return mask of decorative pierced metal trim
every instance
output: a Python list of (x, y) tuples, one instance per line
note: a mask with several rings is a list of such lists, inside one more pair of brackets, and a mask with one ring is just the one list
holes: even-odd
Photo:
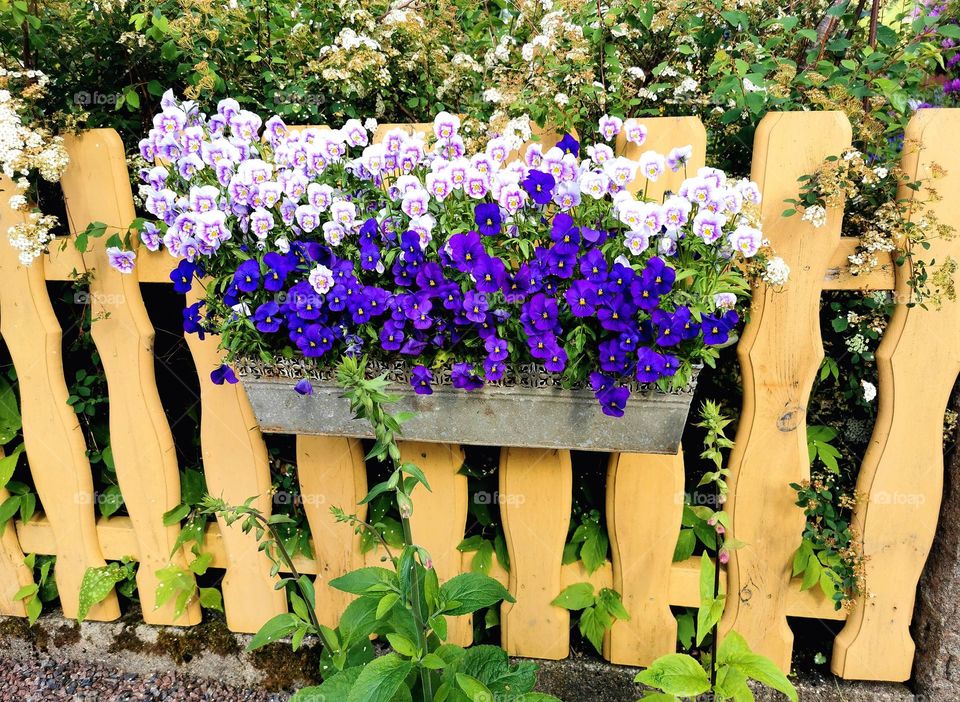
[[(292, 359), (277, 358), (268, 363), (260, 359), (238, 358), (233, 364), (239, 377), (305, 379), (313, 381), (336, 383), (336, 370), (329, 365), (322, 365), (310, 359), (300, 357)], [(589, 388), (588, 384), (578, 384), (570, 388), (563, 388), (561, 375), (547, 370), (540, 364), (506, 364), (503, 378), (499, 381), (486, 384), (499, 387), (509, 387), (580, 390)], [(409, 386), (411, 365), (402, 359), (388, 361), (369, 359), (367, 365), (367, 376), (372, 378), (384, 375), (388, 381)], [(451, 367), (447, 366), (433, 371), (435, 386), (452, 386)], [(659, 392), (654, 385), (631, 381), (624, 384), (633, 391), (645, 393)], [(689, 385), (683, 389), (674, 390), (669, 394), (692, 394), (696, 387), (700, 368), (696, 367)]]

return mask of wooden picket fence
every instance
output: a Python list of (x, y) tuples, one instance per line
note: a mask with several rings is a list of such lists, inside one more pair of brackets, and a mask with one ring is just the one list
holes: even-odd
[[(960, 303), (948, 301), (939, 312), (907, 307), (906, 272), (889, 262), (869, 275), (853, 277), (844, 269), (857, 241), (840, 237), (841, 210), (829, 211), (826, 226), (816, 229), (798, 217), (783, 218), (784, 199), (796, 195), (798, 178), (850, 144), (851, 128), (841, 112), (769, 113), (757, 129), (751, 175), (762, 187), (764, 231), (792, 271), (783, 291), (759, 290), (738, 350), (743, 370), (743, 410), (730, 462), (732, 534), (747, 545), (735, 552), (725, 570), (729, 601), (721, 630), (735, 629), (786, 670), (790, 665), (793, 638), (787, 616), (848, 621), (834, 643), (833, 671), (848, 679), (905, 680), (910, 676), (914, 647), (909, 631), (916, 586), (934, 536), (942, 490), (942, 419), (960, 365)], [(171, 606), (155, 608), (156, 570), (167, 565), (179, 527), (163, 525), (162, 515), (180, 501), (178, 465), (171, 432), (157, 391), (153, 351), (154, 331), (141, 297), (140, 283), (169, 283), (172, 258), (140, 249), (136, 273), (123, 276), (107, 266), (103, 236), (85, 253), (58, 249), (29, 267), (19, 266), (14, 249), (0, 242), (0, 331), (16, 366), (28, 463), (43, 509), (42, 514), (5, 530), (0, 541), (0, 614), (25, 616), (24, 604), (11, 596), (33, 577), (23, 562), (24, 553), (56, 554), (56, 575), (64, 616), (76, 617), (80, 583), (86, 569), (129, 556), (139, 561), (137, 581), (147, 624), (195, 625), (202, 615), (195, 603), (176, 621)], [(549, 604), (565, 585), (585, 580), (620, 591), (632, 620), (614, 624), (603, 654), (615, 663), (643, 665), (676, 648), (677, 623), (669, 607), (698, 605), (698, 561), (672, 562), (684, 501), (683, 456), (612, 454), (605, 490), (612, 559), (590, 577), (579, 564), (561, 565), (572, 500), (572, 471), (569, 451), (503, 448), (499, 468), (500, 509), (512, 566), (507, 574), (494, 565), (492, 574), (507, 585), (518, 601), (501, 606), (502, 644), (513, 655), (559, 660), (569, 654), (570, 613)], [(818, 307), (822, 290), (895, 290), (900, 303), (878, 350), (880, 412), (860, 473), (861, 502), (854, 522), (863, 539), (868, 593), (851, 613), (837, 612), (817, 588), (803, 592), (791, 577), (792, 556), (800, 541), (804, 520), (789, 484), (809, 477), (804, 410), (823, 355)], [(108, 381), (111, 447), (129, 517), (96, 518), (92, 475), (80, 426), (67, 400), (59, 327), (45, 283), (70, 279), (72, 271), (91, 271), (92, 332)], [(298, 436), (298, 475), (316, 558), (297, 562), (300, 571), (316, 575), (319, 620), (332, 625), (350, 597), (328, 588), (331, 577), (379, 559), (379, 553), (363, 554), (349, 528), (334, 521), (328, 507), (355, 505), (367, 490), (362, 447), (352, 439)], [(256, 494), (255, 506), (269, 513), (271, 484), (266, 447), (241, 385), (213, 385), (208, 376), (219, 360), (216, 338), (187, 337), (200, 380), (202, 465), (210, 492), (236, 504)], [(403, 456), (421, 465), (434, 490), (419, 492), (412, 527), (444, 579), (468, 569), (471, 555), (457, 552), (467, 521), (467, 478), (457, 473), (464, 457), (460, 446), (406, 442)], [(113, 130), (94, 130), (68, 140), (71, 162), (62, 182), (71, 232), (99, 220), (116, 232), (134, 219), (134, 207), (122, 142)], [(235, 632), (251, 632), (287, 606), (253, 537), (220, 523), (210, 525), (204, 546), (225, 574), (222, 584), (227, 625)], [(934, 160), (948, 171), (937, 187), (945, 197), (931, 206), (942, 220), (960, 227), (960, 110), (924, 110), (913, 117), (906, 136), (925, 148), (904, 150), (903, 167), (911, 176), (926, 177)], [(694, 168), (703, 165), (706, 137), (697, 118), (648, 119), (648, 147), (664, 152), (674, 145), (693, 144)], [(0, 181), (0, 233), (22, 216), (8, 208), (12, 184)], [(114, 621), (121, 612), (113, 593), (89, 613), (90, 620)], [(927, 256), (960, 259), (960, 241), (937, 241)], [(469, 644), (472, 629), (466, 616), (450, 628), (454, 642)], [(659, 181), (658, 189), (677, 187), (677, 175)]]

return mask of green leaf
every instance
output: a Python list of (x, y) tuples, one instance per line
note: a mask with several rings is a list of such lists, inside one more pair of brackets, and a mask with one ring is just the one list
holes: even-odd
[(359, 598), (352, 601), (346, 608), (340, 618), (339, 625), (340, 636), (344, 648), (349, 648), (353, 645), (369, 637), (375, 631), (378, 621), (377, 612), (380, 600), (372, 598)]
[(725, 600), (725, 595), (720, 595), (715, 599), (712, 597), (702, 601), (698, 610), (696, 643), (699, 645), (711, 630), (719, 621), (723, 615)]
[(180, 504), (163, 514), (163, 525), (168, 526), (178, 524), (191, 512), (191, 506), (187, 504)]
[(718, 650), (717, 659), (719, 664), (733, 666), (740, 670), (743, 674), (765, 685), (781, 692), (794, 702), (798, 702), (798, 695), (795, 688), (773, 661), (763, 656), (753, 653), (744, 638), (735, 631), (729, 631), (721, 642)]
[(379, 567), (365, 567), (350, 572), (343, 576), (331, 580), (329, 585), (344, 592), (360, 595), (370, 592), (383, 592), (389, 589), (399, 590), (399, 583), (396, 573), (390, 570)]
[(650, 667), (637, 674), (636, 681), (652, 687), (670, 695), (685, 697), (690, 697), (702, 694), (710, 689), (710, 682), (706, 672), (699, 662), (690, 656), (685, 654), (674, 653), (663, 656), (655, 660)]
[(16, 393), (12, 385), (0, 377), (0, 445), (8, 443), (13, 439), (22, 426), (22, 422), (18, 406)]
[(571, 585), (564, 589), (550, 604), (569, 610), (581, 610), (594, 604), (593, 584), (587, 582), (582, 582)]
[(715, 595), (714, 589), (716, 572), (715, 565), (709, 554), (705, 552), (701, 557), (701, 561), (699, 583), (699, 593), (701, 602), (709, 599), (713, 599)]
[(7, 523), (16, 513), (20, 509), (21, 497), (16, 495), (12, 495), (5, 500), (0, 506), (0, 533), (1, 535)]
[(402, 656), (413, 657), (416, 655), (417, 651), (415, 644), (409, 639), (397, 633), (387, 633), (386, 637), (393, 649)]
[(459, 603), (444, 610), (445, 614), (456, 616), (472, 613), (501, 601), (516, 602), (507, 589), (496, 580), (483, 574), (470, 572), (462, 574), (453, 578), (445, 583), (440, 587), (440, 593), (443, 600), (447, 602)]
[(602, 654), (603, 639), (606, 632), (612, 625), (612, 620), (606, 611), (596, 606), (591, 606), (583, 610), (580, 616), (579, 625), (579, 629), (581, 633), (594, 647), (598, 654)]
[(222, 594), (218, 588), (214, 587), (199, 587), (199, 600), (201, 607), (218, 611), (222, 613), (224, 611), (223, 606)]
[(690, 648), (693, 642), (695, 634), (695, 630), (694, 617), (692, 611), (687, 611), (677, 616), (677, 625), (678, 623), (677, 635), (679, 643), (686, 649)]
[(103, 566), (87, 568), (82, 579), (79, 591), (79, 602), (77, 614), (77, 621), (82, 622), (86, 617), (92, 607), (101, 602), (113, 591), (114, 585), (125, 577), (125, 572), (114, 563)]
[(400, 599), (398, 594), (394, 592), (389, 592), (382, 597), (377, 605), (376, 618), (379, 619), (386, 617), (390, 610)]
[(588, 574), (592, 574), (602, 566), (606, 559), (609, 542), (606, 532), (597, 524), (589, 532), (588, 536), (580, 550), (580, 557), (586, 567)]
[(123, 497), (119, 487), (115, 485), (110, 485), (101, 493), (99, 502), (101, 514), (105, 517), (109, 517), (116, 513), (124, 503)]
[(317, 687), (301, 688), (288, 702), (316, 702), (326, 700), (330, 701), (347, 699), (352, 688), (362, 670), (362, 665), (348, 668), (333, 675)]
[(0, 487), (5, 487), (12, 477), (17, 465), (20, 455), (24, 449), (24, 445), (20, 444), (14, 451), (0, 460)]
[(394, 653), (390, 653), (375, 659), (364, 666), (350, 690), (346, 702), (390, 702), (415, 665), (411, 662), (404, 660)]
[(458, 685), (472, 702), (488, 702), (495, 699), (493, 693), (480, 681), (468, 675), (461, 673), (456, 673), (456, 681)]
[(300, 624), (299, 618), (290, 613), (283, 613), (275, 616), (266, 622), (254, 636), (246, 648), (247, 651), (253, 651), (275, 641), (279, 640), (291, 634)]
[(432, 670), (437, 670), (442, 669), (448, 664), (441, 657), (434, 653), (428, 653), (420, 662), (422, 666)]
[(673, 557), (673, 562), (681, 562), (690, 558), (693, 554), (696, 544), (696, 537), (693, 528), (682, 528), (679, 534)]

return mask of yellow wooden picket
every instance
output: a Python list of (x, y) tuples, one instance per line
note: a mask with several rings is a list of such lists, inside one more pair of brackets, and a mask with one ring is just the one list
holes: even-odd
[[(842, 113), (770, 113), (757, 130), (752, 174), (764, 193), (764, 232), (791, 268), (790, 282), (780, 291), (759, 287), (738, 350), (743, 372), (743, 409), (729, 466), (731, 533), (746, 545), (733, 552), (721, 585), (730, 593), (721, 631), (737, 630), (758, 651), (789, 669), (793, 641), (787, 616), (847, 621), (834, 649), (833, 670), (847, 678), (902, 680), (909, 677), (914, 648), (908, 632), (916, 584), (934, 534), (942, 485), (941, 417), (960, 364), (960, 303), (949, 301), (940, 312), (908, 307), (907, 272), (889, 261), (868, 275), (853, 277), (846, 268), (857, 241), (839, 237), (842, 211), (830, 211), (825, 228), (782, 216), (784, 198), (796, 195), (798, 177), (850, 144), (850, 127)], [(162, 514), (179, 502), (179, 474), (171, 431), (158, 395), (153, 367), (153, 330), (140, 294), (140, 283), (168, 283), (174, 259), (139, 248), (135, 274), (121, 275), (106, 266), (104, 236), (86, 253), (56, 246), (30, 268), (19, 265), (15, 250), (0, 242), (0, 332), (16, 368), (27, 460), (43, 509), (28, 522), (14, 520), (0, 538), (0, 614), (26, 615), (13, 593), (33, 580), (23, 553), (57, 555), (56, 577), (65, 616), (76, 616), (79, 584), (86, 569), (126, 557), (139, 560), (138, 581), (147, 623), (190, 625), (201, 618), (196, 602), (178, 619), (169, 605), (155, 609), (156, 570), (172, 563), (183, 567), (192, 557), (187, 548), (171, 553), (179, 528), (163, 526)], [(676, 648), (677, 623), (671, 608), (698, 606), (699, 558), (672, 562), (685, 497), (683, 456), (610, 455), (606, 484), (606, 509), (612, 559), (590, 575), (580, 562), (564, 565), (561, 558), (570, 520), (573, 470), (569, 451), (502, 448), (498, 494), (482, 497), (499, 506), (510, 559), (509, 572), (494, 560), (489, 574), (507, 585), (517, 602), (501, 606), (501, 643), (513, 655), (558, 659), (570, 654), (570, 615), (551, 603), (565, 586), (583, 581), (620, 591), (631, 620), (615, 624), (604, 640), (604, 656), (615, 663), (644, 665)], [(822, 355), (818, 312), (822, 290), (890, 290), (896, 287), (897, 310), (878, 351), (880, 412), (860, 475), (861, 503), (855, 516), (867, 556), (866, 596), (848, 616), (816, 589), (801, 591), (789, 571), (804, 521), (789, 484), (809, 476), (805, 431), (806, 404)], [(298, 572), (316, 577), (317, 615), (331, 627), (352, 598), (328, 586), (330, 580), (360, 566), (381, 564), (383, 546), (364, 553), (353, 529), (330, 514), (333, 505), (364, 519), (367, 471), (361, 442), (347, 438), (298, 436), (298, 479), (314, 557), (295, 557)], [(92, 331), (108, 381), (111, 443), (128, 516), (96, 519), (93, 483), (82, 432), (67, 399), (59, 327), (45, 282), (70, 279), (75, 271), (91, 273), (89, 301), (95, 318)], [(221, 361), (216, 338), (186, 338), (199, 376), (203, 468), (210, 493), (236, 504), (256, 495), (255, 506), (269, 514), (273, 505), (267, 449), (241, 385), (213, 385), (208, 373)], [(420, 464), (432, 489), (418, 488), (412, 527), (443, 581), (470, 569), (473, 555), (456, 550), (468, 527), (468, 494), (461, 446), (401, 441), (402, 458)], [(100, 220), (112, 231), (124, 231), (135, 214), (122, 145), (114, 131), (95, 130), (67, 140), (72, 162), (62, 182), (72, 232)], [(214, 568), (226, 570), (222, 585), (227, 624), (233, 631), (250, 632), (288, 606), (253, 535), (217, 521), (208, 525), (204, 545)], [(947, 168), (943, 193), (960, 185), (960, 110), (923, 110), (912, 120), (907, 136), (928, 147), (904, 153), (905, 172), (923, 178), (935, 162)], [(640, 149), (619, 138), (618, 151), (634, 158), (645, 150), (693, 145), (689, 174), (705, 164), (706, 134), (698, 118), (644, 119), (650, 136)], [(0, 179), (0, 232), (20, 220), (7, 204), (14, 185)], [(960, 211), (953, 198), (931, 203), (941, 220), (960, 227)], [(465, 645), (473, 641), (470, 617), (450, 621), (450, 640)], [(113, 592), (87, 616), (107, 621), (120, 615)], [(646, 195), (656, 197), (677, 187), (684, 173), (665, 175)], [(930, 256), (960, 258), (960, 241), (937, 242)], [(377, 139), (396, 126), (426, 133), (430, 125), (380, 125)], [(558, 135), (542, 134), (544, 144), (554, 143)], [(199, 299), (195, 289), (184, 303)]]

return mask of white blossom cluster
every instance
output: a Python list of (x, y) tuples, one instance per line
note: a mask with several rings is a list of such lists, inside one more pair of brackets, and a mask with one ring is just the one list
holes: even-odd
[[(27, 104), (23, 100), (13, 96), (9, 90), (0, 89), (0, 171), (15, 182), (18, 193), (9, 200), (10, 208), (20, 212), (28, 212), (30, 205), (26, 194), (30, 186), (29, 176), (36, 174), (48, 182), (58, 182), (69, 161), (62, 138), (53, 136), (46, 130), (24, 122)], [(24, 221), (8, 229), (9, 242), (20, 252), (20, 261), (26, 266), (45, 251), (58, 222), (56, 217), (33, 211), (27, 214)], [(0, 67), (0, 77), (6, 85), (25, 80), (41, 89), (49, 82), (48, 76), (38, 71), (9, 71)]]

